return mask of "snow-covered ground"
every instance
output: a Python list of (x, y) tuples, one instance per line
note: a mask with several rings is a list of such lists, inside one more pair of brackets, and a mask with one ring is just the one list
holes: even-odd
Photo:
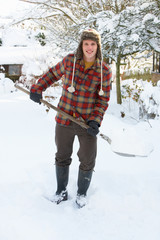
[[(55, 116), (55, 112), (51, 110), (47, 113), (45, 107), (31, 101), (28, 96), (19, 91), (15, 91), (12, 84), (9, 79), (0, 80), (0, 239), (5, 240), (51, 240), (56, 239), (60, 240), (64, 239), (87, 240), (160, 240), (160, 163), (159, 159), (160, 153), (160, 119), (145, 121), (137, 121), (137, 108), (135, 107), (134, 111), (126, 114), (125, 118), (120, 118), (120, 111), (124, 109), (116, 103), (115, 88), (113, 87), (109, 109), (106, 113), (101, 129), (102, 132), (109, 136), (112, 140), (116, 137), (117, 141), (115, 147), (119, 144), (120, 148), (124, 150), (124, 145), (128, 144), (129, 150), (136, 154), (138, 150), (137, 146), (143, 146), (142, 142), (144, 139), (144, 153), (147, 152), (146, 146), (152, 146), (153, 150), (147, 157), (126, 157), (118, 155), (112, 151), (112, 147), (104, 140), (100, 136), (98, 139), (98, 151), (97, 162), (91, 186), (88, 192), (88, 203), (83, 209), (77, 209), (75, 205), (75, 199), (77, 187), (78, 164), (78, 159), (76, 154), (78, 150), (78, 142), (76, 138), (74, 145), (73, 161), (70, 170), (70, 176), (68, 188), (69, 194), (69, 200), (59, 205), (56, 205), (46, 199), (53, 195), (56, 189), (56, 183), (54, 167), (54, 156), (56, 150), (54, 140)], [(122, 140), (124, 129), (127, 132), (128, 141), (131, 145)], [(52, 103), (57, 104), (57, 99)]]

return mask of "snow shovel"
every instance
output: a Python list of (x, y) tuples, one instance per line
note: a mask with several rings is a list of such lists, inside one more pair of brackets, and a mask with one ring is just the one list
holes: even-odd
[[(139, 154), (130, 153), (127, 149), (125, 149), (122, 151), (121, 152), (118, 148), (118, 152), (117, 150), (114, 143), (113, 142), (109, 137), (102, 133), (97, 134), (103, 139), (107, 141), (111, 146), (112, 151), (119, 155), (126, 157), (137, 157), (135, 156), (142, 157), (147, 157), (150, 152), (146, 154), (141, 153)], [(69, 119), (82, 127), (82, 128), (86, 129), (90, 128), (89, 127), (85, 122), (78, 120), (72, 116), (70, 115), (58, 108), (46, 101), (42, 99), (39, 101), (45, 105), (50, 108), (56, 111)], [(30, 92), (22, 87), (16, 84), (15, 83), (15, 87), (20, 90), (29, 95), (30, 95)]]

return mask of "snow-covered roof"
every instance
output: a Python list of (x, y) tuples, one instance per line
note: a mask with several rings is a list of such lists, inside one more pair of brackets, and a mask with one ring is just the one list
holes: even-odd
[(32, 59), (31, 60), (40, 58), (40, 57), (43, 53), (44, 55), (47, 50), (47, 48), (43, 47), (0, 47), (0, 65), (9, 64), (24, 64), (28, 59)]

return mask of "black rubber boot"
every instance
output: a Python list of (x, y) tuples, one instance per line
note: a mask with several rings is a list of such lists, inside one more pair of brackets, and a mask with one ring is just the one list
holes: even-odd
[(88, 188), (89, 188), (92, 176), (93, 170), (88, 171), (84, 171), (80, 169), (79, 168), (78, 181), (78, 188), (76, 202), (78, 206), (79, 208), (80, 206), (80, 208), (85, 206), (87, 202), (86, 201), (86, 197)]
[(69, 173), (69, 166), (64, 166), (66, 167), (57, 166), (56, 164), (56, 171), (57, 185), (57, 189), (55, 198), (55, 202), (58, 204), (63, 201), (66, 201), (68, 198), (68, 193), (66, 188), (68, 183)]

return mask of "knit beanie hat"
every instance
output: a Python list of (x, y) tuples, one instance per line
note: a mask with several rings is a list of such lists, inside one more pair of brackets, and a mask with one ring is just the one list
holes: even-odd
[(77, 59), (81, 59), (83, 58), (83, 54), (82, 47), (83, 40), (91, 40), (96, 42), (97, 44), (97, 52), (96, 57), (100, 59), (101, 61), (102, 57), (101, 44), (101, 37), (100, 35), (96, 30), (92, 29), (86, 29), (88, 30), (84, 30), (81, 35), (80, 41), (75, 55)]

